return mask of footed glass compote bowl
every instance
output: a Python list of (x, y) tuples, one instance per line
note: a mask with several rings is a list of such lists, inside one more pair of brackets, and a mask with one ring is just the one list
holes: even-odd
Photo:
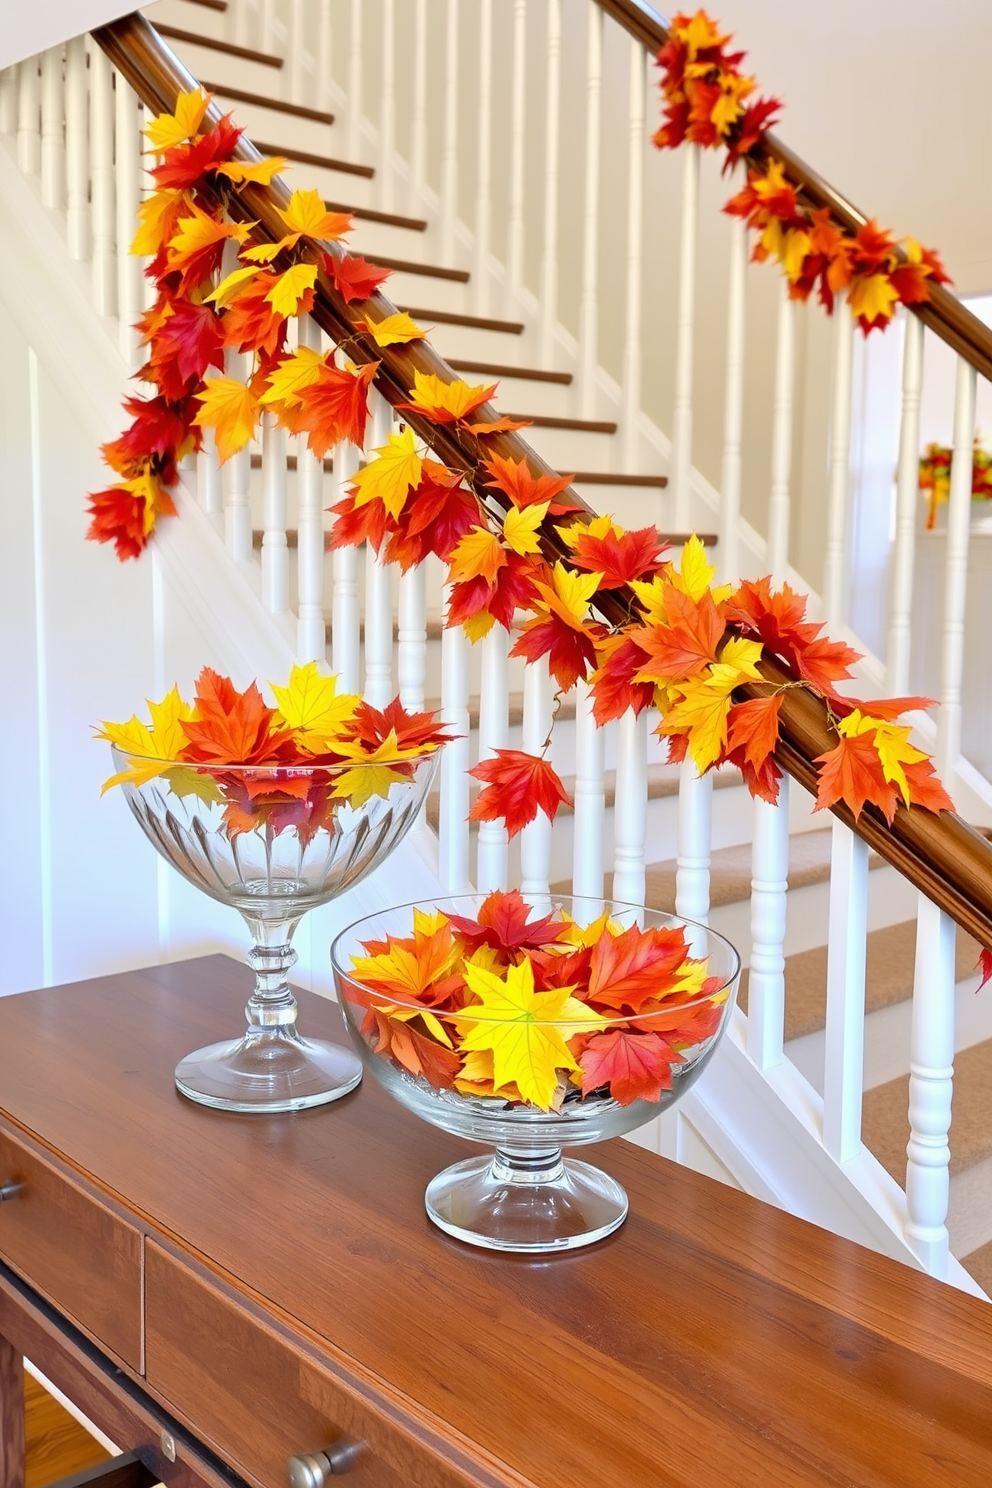
[(563, 1156), (561, 1150), (629, 1132), (671, 1106), (697, 1080), (715, 1050), (733, 1007), (741, 961), (731, 944), (707, 927), (634, 906), (604, 900), (591, 915), (588, 902), (557, 898), (534, 907), (514, 893), (464, 896), (384, 911), (360, 920), (337, 936), (331, 951), (337, 993), (349, 1030), (366, 1066), (389, 1092), (413, 1112), (448, 1131), (495, 1148), (495, 1153), (460, 1161), (433, 1178), (426, 1191), (427, 1212), (435, 1225), (464, 1242), (498, 1250), (538, 1253), (583, 1247), (613, 1232), (627, 1216), (627, 1195), (616, 1181), (589, 1163)]
[(290, 941), (304, 913), (333, 899), (361, 881), (391, 853), (414, 822), (431, 783), (439, 757), (438, 749), (388, 765), (202, 765), (150, 759), (112, 745), (114, 760), (131, 810), (155, 848), (182, 876), (214, 899), (241, 911), (254, 941), (247, 960), (257, 979), (246, 1009), (246, 1035), (199, 1049), (179, 1062), (174, 1076), (180, 1093), (199, 1103), (227, 1111), (268, 1113), (295, 1110), (332, 1101), (354, 1089), (361, 1079), (362, 1065), (349, 1048), (304, 1037), (297, 1028), (297, 1003), (286, 978), (297, 958)]

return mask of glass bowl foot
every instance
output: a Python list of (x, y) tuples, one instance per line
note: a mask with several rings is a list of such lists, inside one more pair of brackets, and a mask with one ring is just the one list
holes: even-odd
[(429, 1183), (425, 1197), (427, 1212), (433, 1223), (451, 1236), (472, 1245), (491, 1249), (534, 1254), (561, 1251), (587, 1246), (609, 1235), (623, 1223), (629, 1207), (626, 1192), (614, 1179), (586, 1162), (562, 1158), (560, 1151), (511, 1154), (499, 1149), (494, 1158), (486, 1155), (461, 1161), (440, 1173)]
[(302, 1038), (292, 1026), (250, 1031), (244, 1038), (212, 1044), (187, 1055), (175, 1069), (175, 1082), (179, 1092), (194, 1102), (216, 1109), (245, 1113), (273, 1113), (294, 1111), (334, 1101), (357, 1087), (362, 1077), (362, 1062), (349, 1050), (330, 1042)]

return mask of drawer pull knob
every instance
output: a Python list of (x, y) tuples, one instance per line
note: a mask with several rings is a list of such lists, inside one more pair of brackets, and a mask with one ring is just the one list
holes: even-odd
[(322, 1488), (329, 1476), (342, 1474), (353, 1468), (359, 1456), (365, 1449), (364, 1443), (342, 1437), (330, 1446), (319, 1452), (291, 1456), (288, 1461), (288, 1477), (291, 1488)]
[(12, 1200), (21, 1190), (24, 1185), (14, 1182), (8, 1182), (6, 1183), (0, 1183), (0, 1202)]

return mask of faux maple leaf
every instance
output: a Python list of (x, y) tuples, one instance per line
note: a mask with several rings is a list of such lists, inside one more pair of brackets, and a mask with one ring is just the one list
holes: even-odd
[(316, 662), (311, 661), (304, 666), (294, 665), (286, 688), (270, 682), (277, 704), (277, 711), (272, 720), (274, 729), (287, 728), (293, 732), (299, 746), (320, 754), (353, 717), (361, 699), (357, 696), (337, 693), (337, 677), (321, 675)]
[(185, 294), (203, 284), (219, 269), (224, 245), (230, 238), (242, 244), (254, 224), (221, 221), (190, 202), (175, 222), (175, 232), (168, 242), (166, 263), (169, 273), (178, 273), (180, 293)]
[(815, 810), (827, 808), (842, 800), (851, 809), (856, 821), (867, 802), (876, 805), (891, 825), (900, 795), (897, 786), (885, 778), (873, 735), (856, 734), (849, 737), (841, 736), (836, 747), (815, 759), (818, 766), (818, 787)]
[(682, 929), (649, 928), (644, 930), (633, 924), (619, 935), (602, 935), (593, 946), (587, 995), (591, 1002), (601, 1007), (621, 1012), (637, 1013), (648, 1000), (660, 1000), (676, 986), (674, 975), (687, 959), (689, 949)]
[(562, 923), (551, 915), (535, 918), (533, 907), (525, 901), (518, 889), (507, 891), (494, 890), (484, 900), (475, 919), (455, 914), (447, 917), (452, 930), (468, 945), (470, 953), (482, 945), (489, 946), (508, 958), (522, 951), (531, 951), (557, 942)]
[(173, 113), (162, 112), (149, 122), (144, 131), (153, 153), (161, 153), (173, 146), (192, 138), (197, 134), (213, 95), (199, 88), (179, 94)]
[(385, 554), (385, 561), (398, 564), (402, 572), (421, 563), (432, 553), (448, 564), (459, 543), (479, 520), (481, 514), (477, 499), (463, 487), (461, 471), (453, 471), (430, 459), (423, 459), (419, 484), (410, 490), (403, 514), (402, 526), (390, 535)]
[(251, 388), (233, 378), (222, 377), (209, 380), (197, 396), (200, 407), (194, 422), (201, 427), (214, 427), (219, 459), (222, 464), (246, 445), (253, 436), (258, 416), (258, 398)]
[(180, 756), (190, 762), (217, 764), (252, 764), (277, 763), (291, 758), (294, 750), (291, 731), (277, 727), (274, 710), (268, 709), (254, 681), (244, 692), (238, 692), (230, 678), (221, 676), (208, 667), (204, 667), (196, 681), (195, 718), (180, 722), (188, 742)]
[(378, 346), (384, 347), (394, 344), (406, 344), (414, 340), (426, 339), (426, 329), (418, 327), (407, 312), (397, 312), (378, 321), (366, 319), (355, 323), (357, 327), (366, 331), (375, 341)]
[(414, 1028), (396, 1010), (373, 1007), (369, 1012), (377, 1033), (375, 1049), (378, 1054), (389, 1056), (400, 1066), (411, 1074), (425, 1079), (434, 1087), (440, 1089), (453, 1089), (462, 1064), (460, 1053)]
[(348, 368), (340, 369), (329, 363), (322, 363), (309, 383), (299, 390), (302, 395), (279, 407), (279, 420), (292, 434), (306, 433), (308, 449), (318, 458), (323, 458), (329, 448), (342, 441), (348, 441), (360, 449), (364, 446), (368, 412), (368, 391), (380, 364), (372, 361), (359, 369)]
[(563, 494), (571, 484), (574, 477), (546, 474), (536, 478), (532, 473), (524, 456), (517, 462), (494, 454), (482, 463), (490, 478), (484, 484), (505, 494), (517, 509), (521, 510), (531, 505), (546, 503), (549, 515), (556, 516), (581, 510), (578, 504), (565, 498)]
[(768, 576), (755, 581), (744, 581), (728, 600), (724, 609), (728, 622), (741, 626), (759, 638), (767, 650), (785, 660), (797, 674), (830, 699), (843, 701), (833, 684), (850, 678), (852, 665), (861, 659), (860, 654), (844, 643), (821, 638), (822, 624), (805, 621), (806, 597), (798, 594), (786, 583), (773, 594)]
[(129, 759), (129, 768), (108, 779), (101, 788), (101, 794), (116, 784), (126, 782), (138, 787), (159, 775), (168, 767), (164, 762), (176, 760), (187, 741), (181, 724), (193, 716), (194, 709), (183, 700), (176, 686), (159, 702), (147, 701), (151, 721), (146, 724), (134, 716), (126, 723), (103, 722), (96, 736), (111, 742), (124, 752), (135, 757)]
[(189, 384), (201, 382), (208, 367), (224, 370), (224, 336), (221, 322), (210, 306), (180, 300), (171, 305), (169, 314), (149, 340), (151, 356), (142, 373), (173, 403), (179, 402), (194, 389)]
[(980, 954), (979, 962), (976, 969), (981, 971), (981, 979), (978, 987), (975, 991), (980, 991), (992, 977), (992, 950), (982, 947)]
[(391, 270), (378, 268), (361, 257), (345, 254), (338, 257), (325, 254), (323, 258), (324, 267), (336, 288), (346, 303), (368, 299), (391, 275)]
[(580, 569), (601, 574), (600, 587), (604, 589), (620, 588), (632, 580), (648, 578), (663, 567), (662, 556), (668, 547), (654, 526), (628, 532), (614, 523), (610, 517), (597, 517), (587, 525), (578, 523), (570, 527), (561, 526), (558, 531), (571, 550), (572, 562)]
[(473, 643), (486, 635), (495, 622), (509, 632), (512, 628), (516, 611), (532, 607), (537, 599), (536, 584), (539, 578), (548, 578), (549, 571), (543, 561), (536, 562), (532, 557), (505, 550), (505, 562), (497, 565), (496, 577), (491, 584), (482, 575), (452, 584), (446, 620), (446, 626), (461, 625)]
[(286, 332), (286, 317), (275, 309), (271, 296), (279, 277), (272, 273), (252, 271), (251, 275), (232, 292), (223, 321), (225, 344), (244, 352), (262, 352), (272, 357), (283, 345)]
[(537, 581), (537, 615), (525, 623), (521, 635), (509, 654), (535, 661), (546, 654), (550, 671), (561, 688), (568, 691), (596, 663), (595, 641), (604, 634), (603, 627), (587, 620), (589, 605), (599, 586), (601, 574), (579, 574), (559, 562), (555, 566), (550, 583)]
[(633, 680), (641, 671), (648, 656), (632, 635), (621, 635), (605, 639), (597, 651), (598, 666), (589, 679), (595, 722), (601, 726), (620, 717), (631, 707), (636, 717), (651, 704), (655, 690), (653, 683), (638, 683)]
[(398, 409), (418, 414), (437, 424), (453, 423), (466, 418), (488, 400), (496, 390), (497, 384), (470, 386), (458, 378), (447, 383), (434, 374), (425, 374), (417, 370), (414, 374), (414, 385), (409, 402), (396, 405)]
[(397, 696), (382, 710), (376, 709), (364, 700), (358, 703), (353, 716), (343, 727), (342, 737), (353, 739), (371, 753), (391, 739), (395, 742), (397, 750), (408, 757), (447, 742), (450, 736), (446, 731), (446, 727), (438, 722), (433, 712), (406, 712)]
[(658, 1102), (663, 1091), (672, 1089), (671, 1065), (685, 1062), (684, 1058), (658, 1033), (616, 1029), (595, 1035), (585, 1042), (579, 1057), (581, 1072), (581, 1087), (584, 1097), (607, 1085), (612, 1099), (622, 1106), (627, 1106), (640, 1099)]
[[(208, 173), (216, 171), (225, 163), (230, 161), (234, 150), (242, 136), (243, 128), (236, 127), (228, 113), (216, 125), (188, 142), (178, 143), (166, 149), (159, 164), (152, 168), (151, 173), (159, 189), (173, 189), (188, 190), (201, 184)], [(280, 162), (273, 162), (273, 175), (280, 167)]]
[(86, 534), (87, 539), (113, 543), (120, 561), (138, 556), (146, 545), (160, 515), (175, 515), (175, 507), (158, 476), (148, 469), (112, 487), (90, 495), (88, 499), (91, 521)]
[(663, 586), (665, 610), (669, 623), (640, 627), (632, 635), (647, 658), (636, 680), (664, 685), (675, 679), (687, 679), (697, 675), (717, 659), (717, 649), (725, 634), (725, 624), (707, 588), (697, 601), (668, 583)]
[(547, 761), (537, 756), (513, 749), (496, 749), (494, 757), (481, 761), (467, 773), (486, 784), (469, 813), (469, 820), (481, 821), (504, 820), (509, 838), (516, 836), (542, 810), (552, 821), (560, 804), (570, 805), (567, 793), (558, 775)]

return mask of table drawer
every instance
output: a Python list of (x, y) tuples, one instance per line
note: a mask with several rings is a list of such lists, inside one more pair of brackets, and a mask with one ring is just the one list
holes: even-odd
[(0, 1130), (0, 1185), (15, 1189), (0, 1205), (0, 1257), (31, 1285), (117, 1357), (139, 1372), (141, 1365), (141, 1235), (15, 1138)]
[(366, 1382), (354, 1383), (319, 1366), (258, 1317), (191, 1271), (151, 1241), (146, 1242), (145, 1350), (147, 1383), (175, 1415), (191, 1425), (198, 1436), (251, 1482), (266, 1488), (287, 1488), (289, 1456), (324, 1451), (341, 1437), (367, 1443), (345, 1480), (357, 1488), (468, 1488), (471, 1484), (497, 1482), (486, 1472), (479, 1478), (461, 1471), (457, 1462), (442, 1457), (426, 1432), (413, 1436), (396, 1421), (392, 1406), (372, 1399)]

